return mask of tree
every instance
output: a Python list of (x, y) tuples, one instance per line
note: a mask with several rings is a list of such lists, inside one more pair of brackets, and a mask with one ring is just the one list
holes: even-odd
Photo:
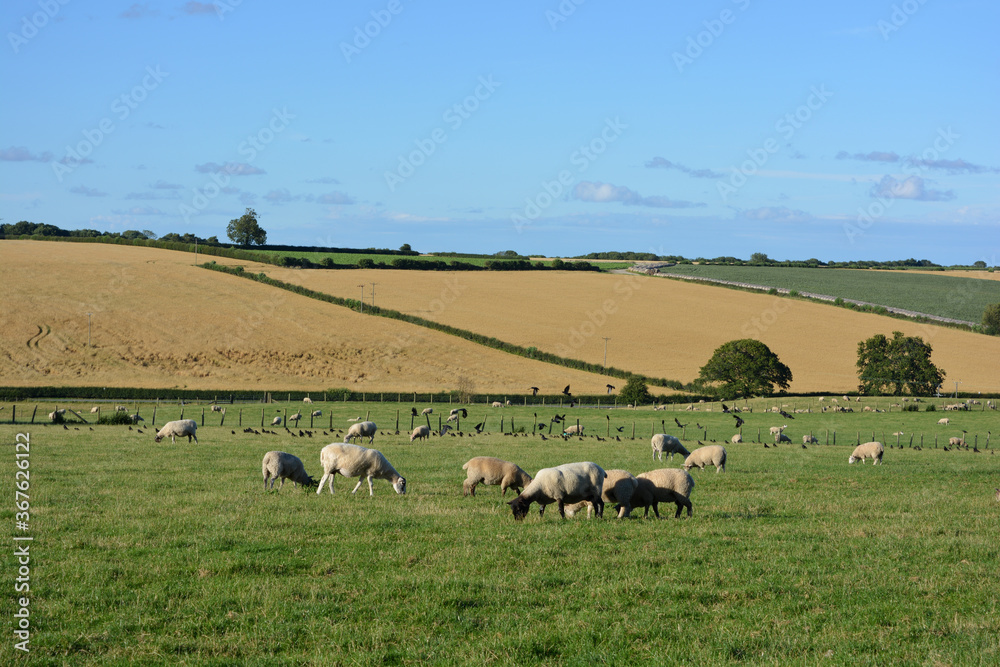
[(756, 252), (751, 255), (750, 262), (751, 264), (758, 265), (768, 264), (771, 260), (766, 253)]
[(721, 383), (717, 390), (721, 399), (748, 398), (752, 396), (771, 394), (776, 386), (786, 390), (792, 380), (792, 373), (764, 343), (754, 339), (741, 339), (728, 342), (716, 349), (707, 364), (700, 369), (699, 380), (709, 383)]
[(247, 208), (245, 214), (239, 218), (231, 220), (227, 227), (227, 234), (228, 238), (239, 245), (248, 246), (253, 244), (262, 245), (266, 244), (266, 231), (259, 226), (256, 212), (251, 208)]
[(406, 253), (408, 254), (413, 252), (410, 244), (406, 243), (404, 243), (399, 249), (401, 253)]
[(978, 268), (985, 269), (987, 265), (986, 266), (986, 262), (982, 260), (979, 260), (975, 262), (974, 263), (973, 267)]
[(992, 335), (996, 335), (1000, 334), (1000, 303), (995, 303), (987, 306), (984, 311), (982, 318), (982, 324), (987, 334)]
[(904, 336), (900, 331), (895, 331), (891, 340), (881, 333), (859, 343), (857, 365), (860, 380), (859, 391), (866, 394), (917, 395), (932, 395), (943, 382), (945, 374), (930, 361), (932, 347), (917, 336)]
[(629, 375), (625, 386), (619, 393), (619, 397), (620, 401), (633, 405), (642, 405), (652, 403), (653, 399), (644, 380), (640, 377), (635, 375)]

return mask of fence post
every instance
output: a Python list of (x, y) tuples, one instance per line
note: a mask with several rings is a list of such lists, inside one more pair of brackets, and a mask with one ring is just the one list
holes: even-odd
[(633, 421), (631, 439), (635, 440), (635, 421)]
[(201, 425), (203, 428), (204, 424), (205, 414), (205, 410), (203, 406), (201, 413)]
[(221, 414), (220, 426), (223, 426), (226, 414), (226, 412), (224, 408)]
[(35, 405), (32, 413), (31, 422), (33, 425), (37, 409), (37, 405)]

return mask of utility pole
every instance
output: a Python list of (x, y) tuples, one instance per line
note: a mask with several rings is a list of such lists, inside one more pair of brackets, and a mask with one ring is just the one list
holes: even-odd
[(604, 354), (604, 362), (603, 367), (606, 368), (607, 356), (607, 343), (610, 338), (608, 337), (603, 337), (604, 343), (605, 341)]
[(92, 347), (91, 342), (91, 318), (92, 314), (93, 313), (89, 312), (87, 313), (88, 317), (88, 348)]
[(962, 383), (962, 381), (961, 380), (957, 380), (956, 382), (955, 380), (955, 392), (954, 396), (957, 400), (958, 385)]
[(374, 308), (375, 304), (375, 287), (377, 283), (373, 282), (371, 283), (370, 283), (372, 287), (372, 308)]
[(360, 311), (362, 314), (363, 312), (363, 296), (365, 284), (360, 284), (357, 286), (362, 289), (361, 290)]

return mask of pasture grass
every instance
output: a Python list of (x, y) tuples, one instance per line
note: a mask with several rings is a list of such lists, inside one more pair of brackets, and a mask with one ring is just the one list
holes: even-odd
[(957, 277), (923, 272), (743, 266), (697, 265), (678, 265), (659, 269), (661, 273), (696, 276), (822, 294), (935, 315), (980, 323), (985, 306), (1000, 301), (1000, 284), (975, 278)]
[[(401, 431), (409, 426), (408, 405), (314, 404), (344, 429), (347, 417), (368, 414), (383, 427), (374, 444), (408, 480), (408, 494), (397, 497), (387, 482), (376, 479), (374, 497), (338, 476), (334, 496), (293, 488), (264, 492), (259, 467), (264, 452), (277, 448), (300, 456), (313, 477), (319, 478), (318, 450), (341, 437), (314, 425), (312, 438), (276, 427), (277, 434), (246, 434), (235, 425), (232, 405), (224, 427), (208, 412), (197, 443), (154, 444), (149, 427), (0, 425), (3, 479), (14, 480), (13, 435), (26, 431), (31, 437), (32, 664), (561, 664), (996, 664), (1000, 658), (1000, 630), (995, 581), (1000, 510), (993, 498), (1000, 459), (989, 452), (887, 449), (883, 466), (846, 465), (851, 444), (765, 447), (758, 444), (728, 445), (727, 473), (695, 470), (692, 519), (561, 520), (554, 508), (516, 524), (497, 487), (480, 487), (476, 498), (461, 497), (462, 463), (478, 454), (513, 460), (529, 471), (580, 459), (637, 473), (681, 461), (652, 463), (647, 432), (619, 441), (499, 435), (499, 414), (530, 426), (537, 406), (490, 410), (491, 434), (436, 437), (420, 445), (387, 431), (401, 408)], [(985, 433), (1000, 426), (996, 412), (938, 413), (817, 413), (796, 415), (796, 428), (818, 430), (827, 423), (840, 432), (877, 429), (889, 419), (911, 430), (944, 416)], [(667, 415), (649, 410), (559, 410), (601, 435), (609, 414), (613, 428)], [(723, 426), (732, 416), (699, 410), (666, 416)], [(743, 414), (750, 427), (776, 424), (781, 416), (757, 412)], [(159, 406), (157, 423), (179, 416), (180, 406)], [(15, 658), (10, 639), (0, 649), (0, 660)], [(0, 513), (16, 535), (10, 503)], [(266, 405), (269, 415), (301, 405)], [(474, 405), (467, 430), (487, 408)], [(186, 416), (198, 418), (199, 406), (186, 406)]]

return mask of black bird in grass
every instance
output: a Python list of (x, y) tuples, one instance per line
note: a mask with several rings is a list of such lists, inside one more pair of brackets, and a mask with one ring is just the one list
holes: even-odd
[(770, 447), (766, 444), (768, 443), (764, 443), (764, 448), (768, 448)]
[(485, 422), (482, 422), (474, 426), (476, 433), (482, 433)]
[(683, 428), (684, 428), (688, 425), (686, 424), (681, 424), (677, 418), (675, 416), (674, 420), (678, 427)]
[(734, 413), (733, 416), (734, 417), (736, 421), (735, 428), (739, 428), (745, 423), (744, 420)]
[(544, 436), (546, 435), (540, 434), (541, 440), (546, 441), (549, 439)]
[(697, 429), (702, 430), (705, 428), (699, 423), (695, 422), (697, 423), (695, 425)]

